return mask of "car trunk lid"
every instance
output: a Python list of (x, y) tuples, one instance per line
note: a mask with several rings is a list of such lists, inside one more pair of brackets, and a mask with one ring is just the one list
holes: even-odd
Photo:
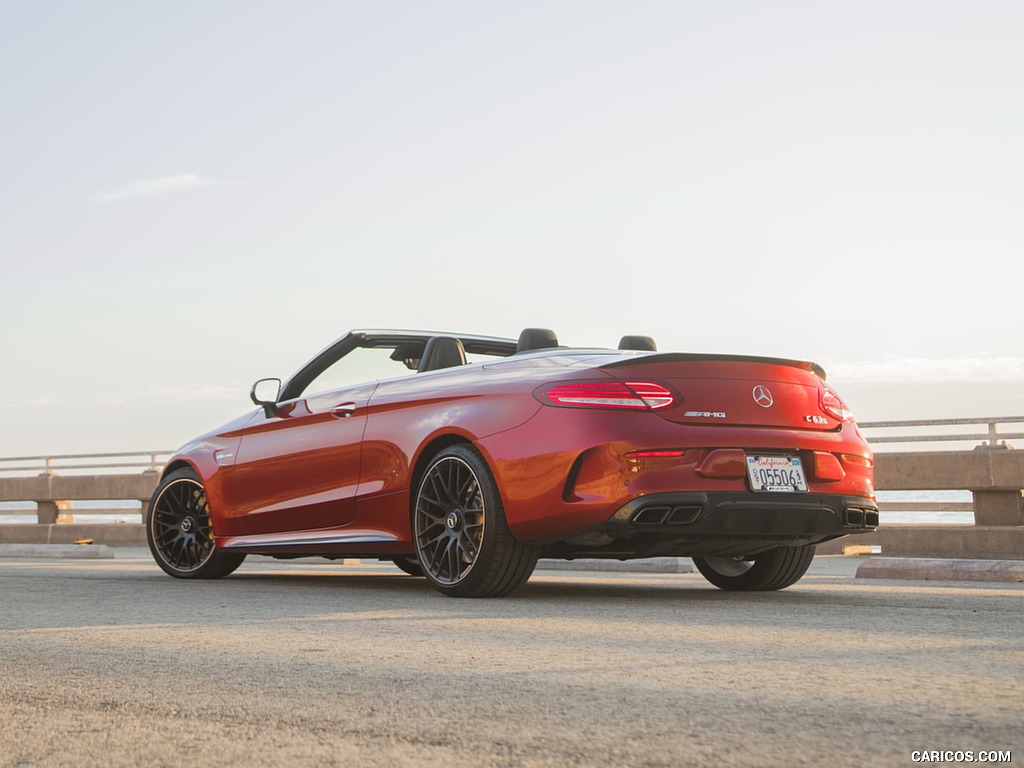
[(623, 382), (651, 382), (666, 385), (676, 397), (672, 405), (654, 410), (662, 418), (679, 424), (737, 426), (823, 430), (835, 429), (841, 422), (823, 411), (820, 404), (820, 390), (824, 389), (824, 371), (814, 363), (774, 358), (723, 355), (657, 354), (628, 358), (600, 366), (601, 370)]

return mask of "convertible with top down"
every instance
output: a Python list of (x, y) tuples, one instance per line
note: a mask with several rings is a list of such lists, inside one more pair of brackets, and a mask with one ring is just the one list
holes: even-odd
[(249, 553), (276, 557), (375, 558), (390, 561), (449, 596), (507, 595), (526, 583), (539, 559), (689, 557), (711, 583), (729, 590), (776, 590), (792, 585), (807, 571), (817, 543), (877, 528), (872, 454), (842, 399), (825, 383), (825, 372), (814, 363), (766, 357), (658, 352), (652, 338), (624, 336), (616, 349), (565, 347), (546, 329), (528, 328), (517, 339), (401, 330), (355, 330), (331, 344), (287, 380), (260, 379), (250, 392), (257, 409), (185, 445), (169, 461), (144, 517), (150, 549), (161, 569), (178, 578), (219, 578), (233, 572)]

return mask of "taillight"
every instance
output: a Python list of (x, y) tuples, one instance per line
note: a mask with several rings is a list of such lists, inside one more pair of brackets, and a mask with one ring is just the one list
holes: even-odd
[(852, 412), (835, 392), (828, 386), (819, 389), (819, 402), (821, 410), (825, 413), (842, 422), (852, 422), (854, 417)]
[(626, 409), (654, 409), (666, 407), (672, 404), (674, 400), (672, 393), (664, 387), (648, 382), (609, 383), (602, 382), (566, 383), (545, 385), (535, 391), (535, 395), (541, 402), (551, 405), (569, 407), (592, 407)]
[(656, 384), (645, 382), (627, 382), (627, 386), (631, 388), (643, 401), (650, 409), (656, 409), (666, 407), (672, 405), (674, 401), (672, 393), (666, 388)]

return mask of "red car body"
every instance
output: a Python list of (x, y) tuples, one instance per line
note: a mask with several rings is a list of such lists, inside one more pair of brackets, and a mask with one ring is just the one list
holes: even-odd
[[(872, 483), (872, 452), (816, 364), (770, 358), (661, 353), (651, 350), (572, 349), (542, 345), (536, 350), (510, 339), (398, 331), (354, 331), (326, 349), (286, 383), (277, 398), (256, 401), (264, 407), (184, 446), (165, 467), (165, 477), (188, 467), (204, 489), (215, 551), (280, 556), (373, 557), (412, 561), (417, 555), (414, 513), (425, 470), (439, 453), (458, 444), (477, 454), (493, 479), (509, 532), (537, 556), (626, 558), (674, 555), (752, 563), (763, 553), (781, 548), (809, 548), (821, 541), (873, 529), (879, 521)], [(313, 379), (356, 347), (391, 350), (393, 360), (410, 354), (413, 365), (433, 338), (456, 339), (465, 351), (483, 356), (479, 360), (321, 392), (307, 392)], [(794, 485), (755, 491), (758, 471), (771, 487), (776, 466)]]

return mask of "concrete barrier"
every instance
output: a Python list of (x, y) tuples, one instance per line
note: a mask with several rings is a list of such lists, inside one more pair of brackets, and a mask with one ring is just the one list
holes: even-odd
[[(974, 497), (975, 526), (939, 525), (882, 525), (875, 533), (853, 536), (819, 545), (820, 554), (842, 554), (847, 545), (880, 547), (884, 556), (909, 557), (1024, 560), (1024, 452), (1004, 448), (968, 451), (876, 454), (875, 476), (877, 490), (970, 490)], [(142, 524), (109, 524), (57, 523), (58, 506), (68, 501), (140, 500), (145, 508), (160, 478), (155, 471), (138, 474), (94, 475), (42, 475), (34, 477), (0, 478), (0, 501), (34, 501), (38, 506), (37, 525), (0, 524), (0, 543), (69, 543), (88, 538), (98, 543), (119, 546), (137, 546), (146, 542)]]
[(112, 547), (101, 545), (59, 545), (34, 543), (32, 544), (0, 544), (0, 557), (7, 558), (48, 559), (112, 559), (116, 556)]
[(893, 453), (876, 453), (875, 486), (879, 491), (968, 490), (972, 493), (975, 525), (881, 525), (875, 533), (853, 536), (819, 545), (818, 551), (823, 554), (842, 554), (847, 546), (877, 546), (885, 557), (999, 560), (1024, 560), (1024, 451), (992, 447), (968, 451)]
[(856, 571), (856, 578), (939, 580), (947, 581), (952, 580), (1024, 583), (1024, 562), (1013, 560), (932, 559), (922, 558), (906, 559), (893, 557), (872, 557), (865, 561)]
[(859, 547), (872, 546), (879, 547), (881, 555), (894, 557), (994, 559), (1024, 560), (1024, 526), (901, 525), (882, 525), (875, 532), (850, 536), (817, 545), (818, 554), (844, 554), (847, 547)]
[(9, 544), (73, 544), (77, 541), (91, 539), (94, 544), (112, 546), (147, 546), (144, 525), (136, 523), (63, 523), (59, 524), (0, 524), (0, 543)]
[(946, 452), (884, 453), (876, 455), (875, 486), (876, 490), (968, 490), (973, 492), (975, 523), (980, 526), (1024, 526), (1024, 452), (1007, 449), (982, 450)]
[(146, 507), (159, 481), (159, 474), (155, 472), (145, 472), (140, 474), (81, 475), (66, 475), (44, 474), (33, 477), (20, 477), (0, 478), (0, 501), (31, 501), (37, 504), (37, 521), (41, 526), (57, 523), (60, 502), (71, 501), (81, 501), (138, 500)]

